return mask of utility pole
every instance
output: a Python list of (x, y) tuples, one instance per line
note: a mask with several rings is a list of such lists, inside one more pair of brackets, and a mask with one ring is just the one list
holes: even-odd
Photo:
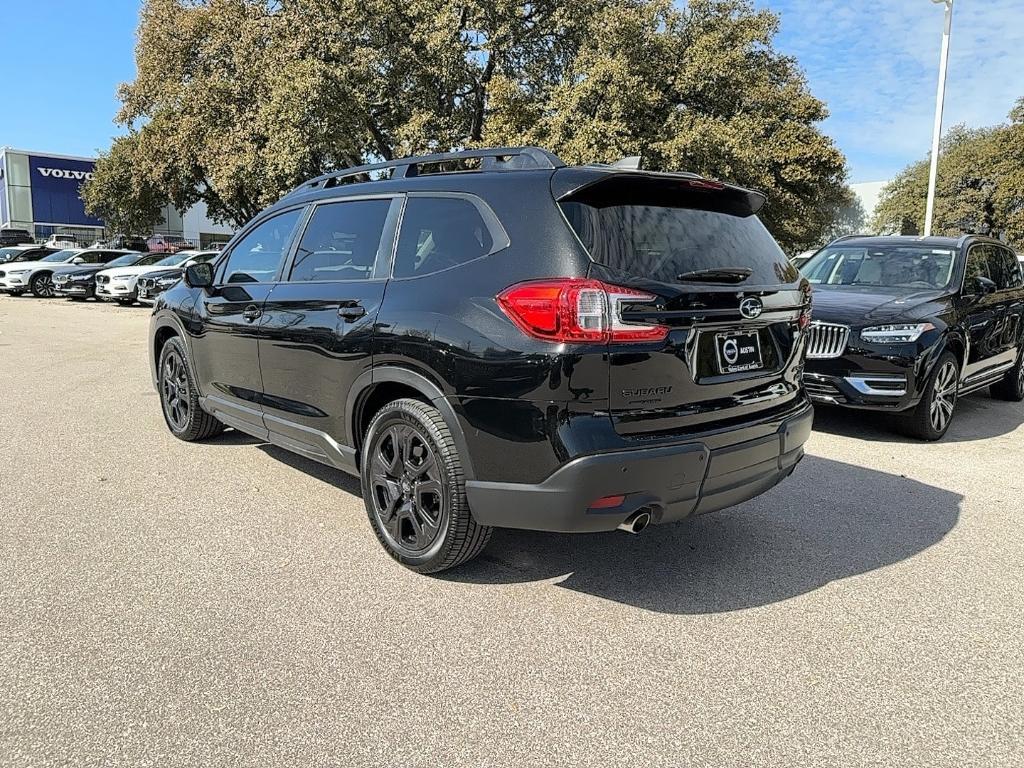
[(932, 0), (933, 3), (945, 5), (945, 18), (940, 60), (940, 65), (931, 156), (929, 181), (924, 232), (924, 237), (931, 236), (933, 222), (937, 177), (939, 150), (941, 138), (946, 80), (952, 20), (953, 4), (954, 0)]

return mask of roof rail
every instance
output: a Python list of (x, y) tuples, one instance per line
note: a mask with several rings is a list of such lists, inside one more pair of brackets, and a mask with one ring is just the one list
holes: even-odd
[(416, 156), (336, 170), (309, 180), (291, 190), (286, 197), (300, 192), (336, 186), (345, 178), (391, 169), (391, 173), (387, 178), (395, 179), (417, 176), (421, 165), (438, 164), (473, 159), (480, 159), (480, 170), (506, 170), (555, 169), (566, 165), (556, 155), (538, 147), (525, 146), (480, 149)]

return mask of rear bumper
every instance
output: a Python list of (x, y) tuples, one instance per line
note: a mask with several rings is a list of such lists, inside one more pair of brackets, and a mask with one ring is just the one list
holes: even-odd
[[(467, 480), (466, 491), (472, 513), (479, 523), (493, 526), (562, 532), (592, 532), (612, 530), (639, 509), (650, 509), (654, 523), (666, 523), (735, 505), (767, 491), (791, 473), (803, 455), (803, 446), (811, 431), (813, 412), (808, 405), (783, 419), (774, 433), (758, 438), (712, 448), (700, 441), (582, 456), (567, 463), (540, 483), (531, 484)], [(597, 499), (624, 494), (624, 502), (613, 508), (590, 509)]]

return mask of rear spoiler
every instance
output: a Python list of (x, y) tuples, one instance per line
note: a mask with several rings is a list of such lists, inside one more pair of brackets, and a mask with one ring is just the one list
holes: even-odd
[(558, 202), (577, 202), (599, 207), (618, 205), (644, 205), (695, 208), (744, 217), (758, 213), (767, 201), (766, 196), (760, 192), (686, 173), (666, 173), (618, 169), (610, 167), (587, 166), (558, 169), (552, 179), (552, 194)]

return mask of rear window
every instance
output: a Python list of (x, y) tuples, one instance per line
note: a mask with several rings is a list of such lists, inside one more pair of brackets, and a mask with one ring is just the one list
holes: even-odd
[(692, 207), (674, 207), (659, 205), (593, 205), (576, 201), (560, 203), (565, 216), (594, 261), (633, 276), (674, 283), (685, 273), (717, 269), (746, 268), (753, 271), (743, 285), (773, 285), (796, 282), (800, 275), (756, 215), (744, 215)]

